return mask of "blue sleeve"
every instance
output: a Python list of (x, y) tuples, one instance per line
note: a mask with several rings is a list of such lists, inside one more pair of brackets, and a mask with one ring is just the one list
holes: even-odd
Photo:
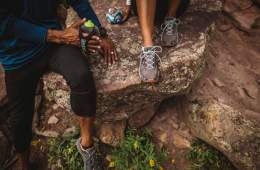
[(98, 18), (90, 4), (88, 0), (69, 0), (69, 6), (70, 4), (73, 8), (78, 14), (81, 18), (84, 18), (92, 20), (96, 26), (100, 27), (101, 25), (101, 24)]
[(47, 28), (41, 27), (24, 20), (16, 17), (9, 12), (8, 9), (2, 6), (0, 8), (0, 39), (4, 37), (15, 37), (15, 38), (34, 43), (44, 43), (46, 42), (47, 32), (48, 32)]

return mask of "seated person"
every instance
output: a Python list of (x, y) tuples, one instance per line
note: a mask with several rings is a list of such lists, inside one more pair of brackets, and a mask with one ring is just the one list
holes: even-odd
[(170, 47), (175, 46), (178, 42), (178, 33), (177, 27), (179, 23), (179, 19), (177, 19), (186, 9), (189, 3), (189, 0), (126, 0), (126, 6), (124, 12), (123, 22), (127, 20), (130, 15), (131, 11), (131, 6), (133, 6), (138, 15), (142, 33), (143, 41), (143, 46), (142, 51), (140, 55), (140, 59), (139, 72), (141, 80), (145, 82), (157, 82), (159, 78), (159, 74), (158, 63), (160, 58), (158, 53), (162, 51), (161, 46), (155, 46), (152, 36), (153, 35), (154, 23), (162, 24), (161, 27), (161, 45), (163, 46)]
[[(96, 111), (96, 89), (90, 66), (86, 59), (92, 56), (84, 56), (79, 49), (80, 44), (79, 27), (88, 19), (92, 20), (94, 23), (103, 33), (102, 37), (92, 36), (88, 42), (87, 48), (90, 52), (99, 51), (105, 58), (107, 62), (113, 64), (116, 60), (116, 51), (111, 40), (106, 35), (96, 15), (87, 0), (68, 0), (69, 5), (71, 5), (83, 20), (78, 21), (68, 28), (62, 29), (57, 14), (58, 0), (35, 0), (31, 1), (25, 0), (8, 0), (2, 2), (0, 8), (0, 62), (3, 66), (5, 71), (5, 79), (8, 101), (5, 109), (8, 113), (10, 117), (10, 127), (12, 138), (16, 151), (21, 170), (29, 170), (28, 164), (30, 147), (32, 136), (32, 122), (34, 110), (34, 102), (36, 88), (39, 81), (44, 72), (49, 68), (58, 73), (64, 76), (71, 89), (71, 93), (70, 97), (72, 109), (78, 117), (81, 130), (81, 137), (77, 142), (77, 148), (83, 159), (84, 163), (84, 170), (98, 170), (103, 169), (96, 160), (96, 152), (93, 144), (91, 132)], [(85, 32), (84, 37), (89, 36)]]

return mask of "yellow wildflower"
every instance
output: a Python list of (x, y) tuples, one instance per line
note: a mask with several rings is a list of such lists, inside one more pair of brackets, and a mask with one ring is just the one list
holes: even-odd
[(74, 153), (73, 152), (73, 148), (68, 148), (68, 154)]
[(152, 158), (150, 161), (149, 159), (149, 163), (150, 167), (154, 167), (155, 166), (155, 162)]
[(36, 146), (41, 142), (38, 140), (33, 140), (31, 143), (31, 145)]
[(110, 162), (108, 167), (110, 168), (114, 168), (115, 167), (115, 163), (116, 162), (112, 161)]
[(175, 160), (173, 158), (171, 161), (171, 164), (175, 164)]
[(133, 147), (134, 145), (134, 149), (137, 150), (139, 148), (139, 144), (138, 141), (135, 141)]

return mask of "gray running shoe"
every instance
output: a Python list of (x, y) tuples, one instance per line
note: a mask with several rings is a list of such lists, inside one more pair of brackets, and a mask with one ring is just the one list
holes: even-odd
[(101, 161), (100, 160), (97, 155), (96, 150), (94, 146), (91, 148), (87, 149), (83, 149), (82, 145), (81, 144), (81, 138), (79, 138), (76, 143), (77, 148), (79, 153), (81, 154), (84, 164), (84, 170), (103, 170)]
[(180, 20), (175, 18), (166, 18), (164, 22), (161, 26), (161, 42), (162, 46), (168, 47), (172, 47), (177, 45), (179, 41), (179, 38), (178, 27), (180, 23)]
[(144, 48), (143, 46), (142, 51), (142, 52), (139, 57), (140, 57), (139, 74), (140, 77), (143, 82), (153, 83), (158, 82), (159, 78), (159, 63), (161, 60), (158, 53), (160, 53), (162, 52), (162, 48), (159, 46), (152, 46), (154, 47)]

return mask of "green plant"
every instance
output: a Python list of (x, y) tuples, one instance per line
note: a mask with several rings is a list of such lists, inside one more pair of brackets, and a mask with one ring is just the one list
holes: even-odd
[(228, 159), (220, 152), (211, 146), (200, 140), (196, 140), (192, 145), (192, 149), (190, 151), (188, 155), (188, 158), (191, 162), (191, 170), (235, 170), (234, 166), (230, 163)]
[(163, 169), (161, 165), (163, 161), (165, 161), (167, 155), (165, 151), (159, 151), (161, 152), (156, 151), (155, 146), (152, 141), (151, 138), (151, 134), (148, 130), (142, 131), (144, 132), (139, 132), (136, 130), (127, 130), (125, 139), (121, 143), (120, 147), (116, 148), (112, 151), (111, 159), (109, 165), (110, 168), (113, 168), (117, 170), (161, 170)]
[(74, 137), (70, 138), (68, 138), (62, 139), (64, 138), (50, 139), (48, 140), (49, 152), (49, 156), (48, 154), (49, 159), (49, 163), (53, 164), (58, 165), (57, 169), (58, 168), (66, 170), (78, 170), (82, 169), (83, 162), (80, 155), (77, 150), (76, 146), (75, 145), (77, 139)]

